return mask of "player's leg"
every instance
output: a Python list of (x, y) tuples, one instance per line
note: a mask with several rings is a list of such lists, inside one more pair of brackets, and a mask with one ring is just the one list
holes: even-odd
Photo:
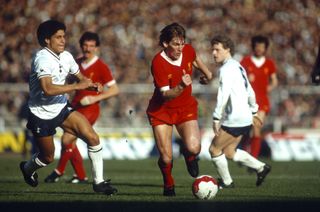
[(163, 177), (164, 188), (163, 195), (168, 196), (175, 196), (174, 184), (174, 180), (172, 176), (173, 159), (172, 154), (172, 137), (173, 127), (170, 125), (164, 124), (159, 125), (153, 126), (153, 132), (156, 143), (157, 148), (159, 152), (160, 158), (159, 156), (158, 164)]
[(264, 180), (264, 179), (268, 174), (271, 170), (271, 168), (269, 165), (262, 162), (258, 160), (247, 152), (243, 150), (237, 148), (235, 152), (236, 145), (232, 145), (234, 146), (229, 146), (227, 152), (228, 150), (228, 158), (231, 159), (236, 162), (239, 162), (244, 165), (256, 171), (257, 175), (257, 179), (256, 184), (258, 186), (260, 186)]
[[(251, 153), (252, 156), (256, 158), (258, 158), (259, 155), (261, 150), (261, 136), (262, 126), (253, 126), (253, 135), (250, 141)], [(265, 111), (260, 110), (258, 113), (259, 116), (264, 122), (266, 114)]]
[(219, 188), (233, 188), (234, 184), (228, 168), (228, 162), (224, 153), (224, 150), (227, 146), (235, 141), (235, 137), (234, 137), (222, 129), (220, 129), (220, 133), (219, 136), (215, 136), (212, 141), (211, 146), (210, 144), (209, 150), (211, 157), (211, 159), (213, 163), (217, 170), (218, 174), (221, 178), (221, 180), (219, 180)]
[[(60, 177), (64, 174), (65, 168), (72, 155), (72, 150), (73, 146), (72, 142), (66, 143), (65, 137), (66, 137), (64, 132), (61, 139), (61, 147), (60, 158), (58, 162), (58, 165), (56, 169), (54, 169), (52, 173), (46, 177), (44, 181), (47, 183), (54, 183), (59, 181)], [(76, 138), (76, 137), (70, 134), (72, 136)]]
[(63, 175), (67, 164), (70, 159), (71, 163), (74, 168), (76, 172), (77, 176), (73, 177), (70, 181), (77, 183), (84, 181), (88, 181), (86, 179), (85, 172), (83, 166), (82, 158), (80, 154), (76, 145), (76, 141), (77, 137), (69, 133), (65, 132), (64, 132), (62, 136), (61, 147), (61, 155), (58, 164), (57, 168), (49, 175), (45, 178), (45, 182), (49, 183), (53, 183), (58, 182), (59, 178)]
[(198, 159), (197, 156), (200, 152), (201, 148), (200, 133), (198, 124), (197, 120), (191, 120), (182, 123), (176, 126), (177, 130), (181, 137), (183, 141), (184, 147), (184, 149), (182, 150), (185, 160), (189, 174), (193, 177), (197, 177), (199, 173)]
[(87, 179), (86, 174), (83, 163), (83, 159), (79, 150), (76, 144), (75, 142), (75, 144), (72, 153), (71, 162), (72, 166), (75, 171), (75, 174), (71, 180), (68, 181), (71, 183), (87, 183), (88, 181), (88, 177)]
[(251, 155), (247, 152), (243, 150), (239, 149), (237, 149), (237, 147), (242, 138), (242, 135), (235, 138), (234, 142), (229, 144), (228, 146), (224, 148), (224, 152), (227, 158), (240, 163), (256, 171), (257, 175), (257, 180), (256, 184), (257, 186), (261, 185), (264, 179), (269, 172), (270, 172), (271, 168), (270, 166), (258, 160)]
[[(68, 182), (73, 183), (87, 183), (88, 181), (88, 177), (87, 179), (86, 174), (83, 163), (83, 159), (80, 153), (76, 143), (76, 138), (74, 138), (74, 143), (72, 151), (72, 155), (70, 159), (72, 165), (75, 172), (73, 178)], [(84, 108), (80, 108), (76, 110), (85, 116), (85, 117), (89, 122), (92, 127), (98, 118), (100, 113), (100, 107), (96, 107), (98, 108), (94, 110), (88, 110), (85, 106)]]
[(67, 132), (76, 136), (80, 138), (87, 143), (88, 147), (88, 154), (91, 162), (93, 181), (93, 188), (95, 192), (100, 192), (104, 193), (108, 195), (116, 193), (117, 189), (113, 188), (110, 182), (104, 180), (103, 173), (103, 167), (102, 146), (98, 136), (88, 121), (83, 115), (76, 111), (73, 111), (62, 124), (62, 128)]
[(54, 159), (54, 151), (55, 149), (53, 141), (53, 136), (47, 136), (43, 137), (37, 137), (35, 138), (39, 151), (38, 153), (35, 153), (29, 161), (24, 161), (20, 163), (20, 168), (23, 174), (26, 183), (34, 187), (38, 186), (38, 182), (37, 180), (38, 176), (36, 172), (37, 169), (44, 167), (51, 163)]

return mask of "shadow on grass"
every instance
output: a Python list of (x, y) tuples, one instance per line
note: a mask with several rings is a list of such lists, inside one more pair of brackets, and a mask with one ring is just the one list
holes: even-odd
[(181, 211), (185, 212), (188, 211), (196, 212), (203, 211), (217, 212), (228, 211), (254, 211), (258, 212), (263, 211), (282, 211), (280, 212), (289, 211), (318, 211), (320, 205), (320, 201), (297, 201), (255, 202), (222, 202), (208, 201), (188, 202), (184, 201), (178, 202), (171, 201), (165, 202), (145, 202), (141, 201), (133, 202), (126, 201), (110, 202), (74, 201), (76, 202), (0, 202), (0, 211), (47, 211), (45, 212), (54, 211), (78, 211), (76, 212), (85, 211), (103, 212), (110, 211), (161, 211), (165, 212), (176, 211), (174, 212)]
[[(105, 196), (103, 193), (99, 194), (96, 193), (92, 191), (88, 192), (81, 191), (77, 192), (73, 191), (72, 192), (62, 191), (18, 191), (1, 191), (0, 189), (0, 196), (4, 196), (8, 195), (12, 196), (17, 195), (35, 195), (39, 196), (40, 195), (44, 195), (47, 197), (61, 195), (68, 195), (87, 196), (96, 196), (98, 195)], [(158, 196), (161, 194), (159, 189), (159, 192), (149, 192), (151, 191), (145, 192), (120, 192), (115, 195), (118, 196), (120, 197), (123, 196), (134, 196), (136, 197), (149, 195), (150, 196)], [(1, 205), (1, 200), (0, 203)]]
[[(139, 188), (144, 187), (148, 187), (161, 188), (164, 186), (160, 184), (152, 184), (136, 183), (118, 183), (114, 182), (116, 183), (112, 183), (112, 185), (117, 186), (122, 186), (137, 187)], [(179, 185), (175, 185), (176, 188), (182, 187), (181, 188), (185, 186)]]

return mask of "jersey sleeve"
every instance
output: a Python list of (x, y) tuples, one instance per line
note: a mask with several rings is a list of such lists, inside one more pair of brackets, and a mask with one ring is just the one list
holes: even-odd
[(114, 79), (112, 75), (112, 73), (110, 69), (107, 64), (103, 63), (100, 64), (104, 67), (102, 67), (101, 77), (102, 83), (107, 85), (109, 87), (114, 84), (117, 82)]
[(273, 60), (270, 59), (269, 62), (270, 75), (273, 75), (271, 74), (276, 73), (277, 69), (276, 65)]
[(219, 82), (219, 86), (218, 90), (216, 107), (215, 108), (213, 114), (213, 119), (215, 120), (219, 120), (221, 119), (224, 112), (226, 106), (229, 100), (229, 99), (231, 92), (233, 81), (233, 77), (228, 71), (224, 71), (222, 70), (224, 69), (220, 70)]
[(155, 87), (162, 91), (164, 88), (165, 90), (169, 88), (169, 82), (167, 74), (164, 73), (166, 73), (166, 69), (162, 66), (160, 62), (156, 60), (154, 60), (152, 64), (152, 65), (151, 69), (154, 80)]
[(248, 89), (247, 87), (248, 95), (248, 103), (252, 113), (253, 114), (257, 113), (259, 107), (257, 103), (256, 102), (255, 92), (254, 91), (250, 83), (248, 83)]
[(196, 58), (196, 52), (194, 48), (189, 44), (185, 44), (185, 47), (187, 51), (185, 51), (189, 54), (187, 55), (190, 55), (191, 60), (194, 61)]
[(52, 74), (52, 67), (55, 67), (44, 57), (40, 57), (36, 59), (34, 65), (34, 70), (36, 74), (38, 79), (43, 78), (41, 77), (51, 76)]
[[(248, 64), (249, 58), (250, 57), (246, 56), (245, 57), (244, 56), (240, 62), (241, 66), (246, 67), (244, 68), (248, 67)], [(246, 71), (248, 71), (247, 69)]]

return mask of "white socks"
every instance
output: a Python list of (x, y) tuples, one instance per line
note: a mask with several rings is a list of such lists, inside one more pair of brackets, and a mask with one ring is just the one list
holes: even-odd
[(44, 167), (48, 165), (40, 161), (38, 157), (37, 157), (39, 153), (37, 153), (32, 156), (31, 160), (27, 161), (27, 162), (24, 167), (24, 169), (26, 173), (26, 174), (31, 175), (38, 169)]
[(237, 149), (235, 154), (233, 158), (233, 161), (237, 162), (241, 162), (242, 164), (246, 166), (254, 169), (258, 171), (256, 172), (260, 172), (262, 171), (265, 164), (266, 163), (263, 163), (252, 156), (247, 152), (243, 150), (239, 149)]
[(103, 174), (103, 165), (102, 150), (102, 146), (100, 143), (99, 145), (93, 146), (88, 146), (88, 154), (91, 161), (92, 175), (94, 183), (95, 185), (104, 181)]
[(217, 171), (219, 175), (222, 179), (225, 185), (228, 185), (232, 183), (232, 179), (228, 168), (228, 163), (226, 158), (224, 154), (222, 154), (216, 157), (212, 157), (212, 161), (215, 166), (216, 166), (217, 170)]

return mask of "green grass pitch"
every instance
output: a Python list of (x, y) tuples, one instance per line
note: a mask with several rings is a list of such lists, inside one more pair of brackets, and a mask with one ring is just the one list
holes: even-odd
[[(74, 211), (87, 211), (91, 212), (102, 211), (111, 211), (107, 208), (119, 211), (200, 211), (204, 210), (213, 211), (223, 211), (229, 209), (259, 209), (256, 211), (273, 208), (271, 212), (284, 206), (304, 211), (320, 210), (320, 162), (277, 162), (264, 160), (272, 166), (271, 172), (261, 187), (255, 187), (256, 174), (249, 174), (246, 169), (229, 160), (230, 171), (236, 187), (232, 189), (219, 190), (215, 199), (207, 201), (196, 200), (193, 196), (191, 190), (192, 178), (188, 175), (183, 158), (174, 159), (173, 175), (175, 179), (177, 196), (172, 198), (162, 197), (162, 177), (157, 165), (157, 157), (144, 160), (104, 160), (104, 173), (107, 178), (111, 178), (114, 185), (118, 190), (118, 195), (108, 196), (93, 193), (91, 184), (74, 185), (65, 182), (73, 176), (72, 166), (68, 164), (66, 172), (59, 182), (51, 184), (44, 183), (44, 178), (56, 167), (57, 161), (47, 167), (38, 170), (39, 180), (39, 187), (33, 188), (24, 183), (19, 167), (19, 162), (23, 160), (20, 156), (0, 155), (0, 211), (8, 211), (3, 209), (14, 208), (18, 210), (23, 209), (29, 209), (35, 207), (45, 212), (50, 211), (60, 211), (71, 208), (78, 209)], [(201, 175), (206, 174), (217, 177), (215, 169), (211, 162), (206, 160), (199, 161)], [(91, 183), (92, 181), (89, 160), (85, 160), (85, 167)]]

